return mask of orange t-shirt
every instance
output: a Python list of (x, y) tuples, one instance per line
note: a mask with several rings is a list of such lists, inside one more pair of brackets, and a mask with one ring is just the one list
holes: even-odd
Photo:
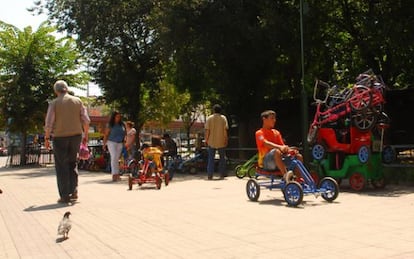
[(255, 134), (257, 148), (258, 150), (258, 165), (259, 167), (263, 167), (263, 159), (266, 153), (267, 153), (272, 149), (265, 145), (265, 140), (280, 145), (285, 145), (281, 134), (278, 130), (274, 129), (266, 129), (262, 128), (258, 130), (257, 130)]

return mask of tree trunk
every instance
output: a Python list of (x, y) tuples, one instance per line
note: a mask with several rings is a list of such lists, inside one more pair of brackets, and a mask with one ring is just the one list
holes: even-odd
[[(249, 137), (248, 134), (250, 133), (248, 125), (248, 122), (241, 120), (238, 124), (238, 148), (247, 148), (248, 146), (248, 141)], [(239, 159), (247, 159), (248, 157), (247, 152), (244, 150), (240, 150), (238, 156)]]

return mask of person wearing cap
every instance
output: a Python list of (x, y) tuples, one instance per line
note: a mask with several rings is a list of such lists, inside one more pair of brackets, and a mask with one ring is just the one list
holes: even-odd
[(228, 124), (227, 120), (225, 116), (221, 114), (221, 106), (217, 104), (213, 106), (213, 111), (214, 113), (207, 118), (205, 126), (205, 142), (208, 148), (208, 157), (207, 168), (208, 180), (212, 180), (214, 171), (214, 158), (217, 150), (219, 154), (219, 167), (220, 179), (223, 179), (225, 175), (225, 168), (226, 164), (225, 159), (225, 148), (228, 143), (228, 136), (227, 132), (228, 128)]
[(68, 86), (66, 82), (62, 80), (57, 80), (53, 87), (57, 97), (49, 103), (47, 114), (45, 120), (45, 147), (50, 149), (50, 139), (53, 134), (53, 148), (58, 189), (60, 197), (58, 203), (67, 203), (78, 198), (78, 180), (77, 155), (80, 149), (81, 140), (87, 143), (90, 120), (86, 108), (78, 97), (73, 96), (68, 93)]

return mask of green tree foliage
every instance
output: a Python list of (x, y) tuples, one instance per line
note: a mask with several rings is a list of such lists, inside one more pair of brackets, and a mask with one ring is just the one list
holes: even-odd
[(371, 67), (376, 73), (381, 74), (390, 88), (401, 88), (411, 86), (414, 78), (414, 26), (414, 2), (407, 0), (399, 0), (395, 1), (387, 0), (370, 0), (366, 1), (358, 0), (345, 0), (326, 2), (308, 0), (309, 11), (305, 18), (307, 37), (307, 75), (316, 77), (321, 75), (325, 78), (335, 80), (335, 75), (341, 74), (341, 78), (352, 83), (356, 75)]
[(189, 93), (179, 93), (174, 85), (164, 80), (164, 81), (159, 82), (159, 87), (156, 92), (149, 92), (144, 93), (142, 102), (143, 106), (142, 111), (140, 115), (143, 121), (147, 121), (156, 119), (162, 126), (166, 126), (170, 122), (175, 119), (177, 119), (179, 114), (181, 113), (182, 107), (190, 101), (190, 97)]
[[(22, 30), (0, 21), (0, 106), (3, 117), (7, 120), (7, 128), (10, 132), (22, 135), (22, 145), (25, 146), (26, 137), (29, 132), (42, 132), (45, 113), (48, 105), (47, 100), (53, 98), (53, 91), (52, 86), (57, 79), (64, 79), (72, 86), (80, 86), (88, 80), (88, 75), (82, 72), (78, 72), (81, 65), (81, 58), (74, 41), (69, 38), (56, 39), (53, 35), (55, 28), (44, 23), (34, 32), (30, 26)], [(25, 163), (24, 158), (21, 163)]]
[(131, 120), (135, 121), (137, 127), (140, 128), (144, 122), (139, 115), (142, 109), (142, 100), (148, 91), (156, 91), (158, 80), (159, 82), (157, 67), (159, 63), (158, 58), (158, 49), (155, 44), (157, 37), (156, 33), (149, 25), (148, 20), (155, 1), (147, 0), (122, 0), (118, 1), (106, 0), (92, 0), (88, 1), (78, 0), (69, 1), (61, 0), (47, 1), (46, 6), (50, 12), (50, 16), (58, 22), (61, 30), (65, 30), (71, 34), (77, 35), (79, 44), (88, 58), (95, 80), (101, 87), (106, 100), (110, 103), (115, 102), (119, 107), (120, 111), (127, 115)]
[(176, 74), (176, 84), (183, 88), (190, 88), (193, 95), (198, 94), (200, 99), (212, 93), (218, 93), (222, 103), (226, 104), (229, 112), (246, 115), (252, 113), (251, 107), (244, 104), (249, 103), (258, 103), (268, 99), (275, 99), (295, 95), (300, 92), (299, 84), (295, 84), (300, 78), (299, 52), (295, 53), (293, 49), (299, 49), (299, 38), (298, 27), (295, 20), (290, 19), (294, 7), (291, 1), (242, 1), (238, 0), (214, 1), (169, 1), (165, 0), (159, 5), (158, 14), (160, 25), (156, 28), (161, 28), (160, 39), (165, 49), (170, 51), (168, 57), (173, 59), (177, 63)]
[[(175, 85), (180, 92), (189, 92), (193, 108), (201, 101), (221, 102), (228, 113), (237, 115), (242, 122), (249, 124), (249, 118), (255, 118), (260, 110), (271, 107), (280, 99), (298, 98), (301, 88), (299, 0), (159, 0), (81, 1), (47, 0), (47, 7), (63, 29), (78, 35), (82, 48), (90, 55), (97, 79), (109, 101), (117, 101), (130, 113), (139, 113), (142, 108), (143, 98), (158, 91), (165, 75), (169, 76), (169, 83)], [(414, 78), (413, 54), (414, 42), (414, 4), (409, 0), (348, 0), (328, 1), (304, 0), (305, 87), (310, 97), (315, 77), (330, 81), (343, 80), (344, 84), (352, 83), (356, 75), (370, 68), (383, 76), (386, 83), (392, 88), (409, 86)]]

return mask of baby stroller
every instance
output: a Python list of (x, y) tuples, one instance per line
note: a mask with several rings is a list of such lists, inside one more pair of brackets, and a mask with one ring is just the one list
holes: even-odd
[(141, 153), (141, 158), (140, 162), (135, 159), (129, 161), (128, 165), (130, 174), (128, 178), (128, 182), (129, 190), (131, 190), (133, 185), (137, 183), (139, 187), (140, 186), (145, 183), (155, 184), (157, 189), (161, 189), (162, 181), (164, 180), (166, 187), (169, 183), (170, 178), (168, 172), (164, 171), (161, 158), (163, 153), (161, 149), (157, 147), (143, 146)]

